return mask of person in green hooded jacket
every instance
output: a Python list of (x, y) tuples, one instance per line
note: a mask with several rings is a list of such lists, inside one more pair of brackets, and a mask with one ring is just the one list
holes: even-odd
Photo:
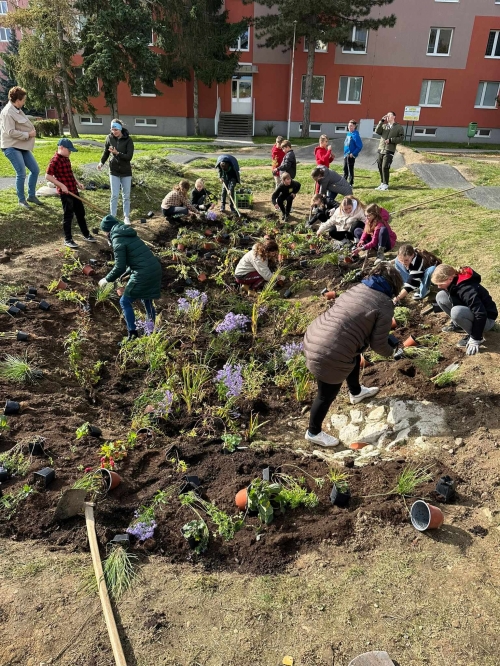
[(149, 248), (138, 236), (136, 231), (111, 215), (108, 215), (102, 219), (100, 227), (108, 236), (112, 245), (115, 259), (115, 265), (105, 278), (98, 281), (101, 287), (118, 279), (126, 273), (130, 275), (125, 291), (120, 299), (120, 303), (127, 326), (128, 332), (127, 341), (138, 337), (133, 306), (134, 300), (141, 299), (146, 310), (148, 320), (154, 324), (156, 313), (152, 300), (160, 297), (162, 271), (160, 262)]

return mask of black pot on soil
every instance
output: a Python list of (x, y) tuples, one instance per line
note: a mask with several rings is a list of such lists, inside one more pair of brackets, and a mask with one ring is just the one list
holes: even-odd
[(41, 437), (35, 437), (32, 441), (28, 443), (28, 449), (30, 454), (36, 456), (45, 455), (45, 448), (44, 450), (45, 439)]
[(39, 304), (39, 308), (45, 311), (49, 310), (51, 306), (49, 303), (44, 300), (42, 300)]
[(34, 473), (34, 484), (44, 487), (42, 488), (47, 488), (55, 479), (55, 470), (51, 468), (47, 467)]
[(18, 301), (18, 298), (16, 297), (9, 297), (7, 301), (7, 304), (11, 305), (15, 305)]
[(99, 437), (103, 434), (102, 433), (101, 429), (98, 427), (93, 425), (89, 425), (88, 430), (88, 435), (91, 436), (95, 437)]
[(130, 545), (130, 538), (129, 534), (125, 533), (126, 534), (119, 534), (115, 535), (113, 539), (109, 542), (112, 544), (118, 545), (123, 547), (124, 548), (128, 548)]
[(306, 260), (301, 260), (300, 262), (300, 266), (303, 268), (307, 267), (308, 263), (308, 261)]
[(28, 301), (34, 301), (36, 299), (36, 295), (31, 293), (27, 293), (25, 296), (25, 299)]
[(7, 481), (11, 476), (7, 469), (2, 466), (0, 466), (0, 483)]
[(183, 482), (179, 491), (179, 494), (183, 494), (193, 490), (195, 491), (201, 486), (201, 482), (198, 476), (189, 476), (187, 475), (182, 478)]
[(8, 310), (8, 314), (14, 316), (18, 315), (21, 311), (20, 309), (13, 305), (11, 305)]
[(19, 301), (18, 300), (15, 304), (15, 308), (16, 306), (19, 310), (23, 311), (27, 310), (27, 306), (26, 304)]
[(20, 403), (15, 401), (7, 400), (5, 404), (4, 411), (4, 415), (12, 415), (19, 414), (20, 410)]
[(285, 298), (289, 298), (291, 297), (293, 292), (292, 291), (291, 289), (287, 289), (283, 294), (284, 299)]
[(28, 341), (29, 339), (29, 334), (25, 332), (21, 331), (17, 331), (16, 338), (17, 341)]
[(436, 492), (443, 497), (446, 502), (450, 502), (454, 500), (456, 496), (456, 481), (447, 475), (440, 478), (436, 486)]
[(351, 495), (349, 490), (345, 493), (340, 492), (335, 485), (334, 485), (330, 494), (330, 498), (331, 504), (343, 508), (347, 507), (350, 501)]
[(28, 286), (28, 294), (37, 295), (37, 288), (33, 286)]

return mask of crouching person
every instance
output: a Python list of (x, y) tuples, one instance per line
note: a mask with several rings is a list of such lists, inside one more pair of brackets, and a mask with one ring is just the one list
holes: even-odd
[(480, 284), (481, 276), (469, 267), (464, 267), (457, 270), (448, 265), (442, 264), (433, 271), (431, 280), (440, 290), (437, 295), (436, 300), (440, 307), (451, 319), (451, 323), (442, 329), (445, 332), (464, 332), (468, 334), (460, 340), (456, 347), (465, 348), (467, 356), (478, 354), (480, 345), (484, 342), (483, 333), (492, 329), (498, 316), (497, 307), (488, 291)]
[(309, 426), (304, 438), (321, 446), (335, 446), (339, 444), (339, 440), (323, 431), (322, 425), (330, 407), (337, 396), (345, 379), (348, 388), (350, 403), (354, 405), (379, 393), (379, 387), (368, 388), (360, 384), (360, 354), (369, 347), (382, 356), (388, 357), (393, 355), (394, 349), (387, 343), (394, 310), (393, 298), (400, 292), (403, 282), (395, 267), (387, 263), (381, 263), (371, 271), (369, 277), (340, 296), (332, 307), (314, 320), (307, 329), (304, 340), (304, 348), (307, 367), (317, 380), (318, 393), (311, 407)]
[(429, 293), (431, 277), (436, 267), (441, 264), (441, 260), (435, 255), (427, 251), (414, 249), (412, 245), (408, 244), (403, 244), (399, 248), (397, 257), (395, 261), (395, 266), (400, 274), (404, 282), (403, 288), (399, 294), (394, 300), (396, 306), (403, 298), (411, 293), (414, 300), (421, 300)]
[(281, 174), (281, 183), (273, 193), (271, 199), (274, 206), (277, 210), (281, 210), (282, 214), (282, 221), (286, 222), (290, 213), (293, 201), (300, 189), (301, 185), (298, 181), (292, 179), (290, 175), (285, 172)]
[(318, 225), (318, 223), (322, 223), (326, 222), (329, 218), (329, 210), (327, 207), (325, 199), (322, 195), (318, 194), (314, 194), (311, 200), (311, 207), (309, 219), (307, 222), (307, 226), (316, 228)]
[(98, 282), (101, 287), (118, 279), (125, 274), (130, 275), (124, 294), (120, 297), (120, 303), (126, 323), (128, 332), (127, 341), (138, 337), (133, 306), (134, 300), (141, 299), (144, 305), (148, 320), (154, 323), (156, 314), (152, 299), (160, 297), (162, 271), (160, 262), (153, 253), (139, 237), (133, 228), (125, 225), (111, 215), (107, 215), (101, 222), (100, 227), (108, 235), (114, 252), (115, 264), (107, 276)]
[[(266, 282), (269, 282), (274, 275), (269, 267), (269, 260), (276, 260), (278, 253), (278, 244), (273, 240), (268, 240), (264, 243), (256, 243), (251, 250), (244, 255), (238, 263), (235, 272), (235, 280), (247, 294), (253, 292), (260, 287)], [(280, 275), (277, 280), (280, 281)]]

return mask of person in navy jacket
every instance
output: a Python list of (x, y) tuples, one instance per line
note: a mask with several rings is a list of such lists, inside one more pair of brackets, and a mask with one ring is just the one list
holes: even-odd
[(363, 143), (357, 130), (357, 122), (354, 120), (350, 120), (348, 124), (348, 130), (344, 144), (344, 177), (352, 186), (354, 183), (354, 167), (356, 158), (359, 154), (363, 147)]

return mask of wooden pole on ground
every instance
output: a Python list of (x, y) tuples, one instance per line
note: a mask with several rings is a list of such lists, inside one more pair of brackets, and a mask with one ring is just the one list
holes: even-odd
[(394, 216), (403, 212), (416, 208), (444, 199), (452, 197), (464, 193), (473, 189), (477, 186), (473, 186), (468, 188), (454, 192), (450, 194), (424, 201), (418, 204), (415, 204), (394, 212), (390, 215)]

